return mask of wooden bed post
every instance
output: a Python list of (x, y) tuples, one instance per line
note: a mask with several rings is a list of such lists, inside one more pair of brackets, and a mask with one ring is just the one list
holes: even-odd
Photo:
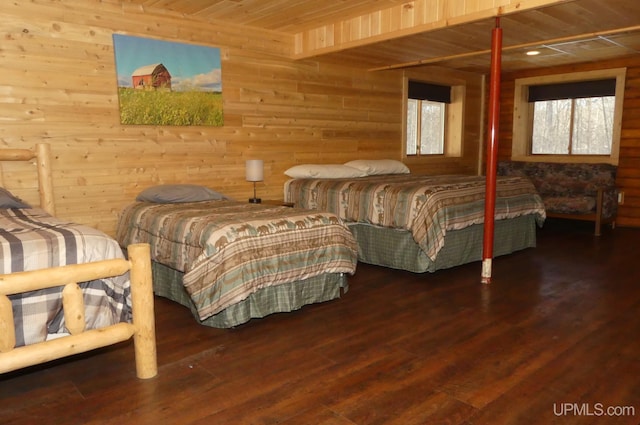
[(150, 254), (150, 246), (146, 244), (132, 244), (126, 248), (132, 265), (130, 272), (132, 306), (133, 316), (133, 323), (136, 329), (134, 335), (133, 334), (137, 377), (141, 379), (148, 379), (157, 375), (157, 356), (156, 349), (154, 303)]
[(483, 243), (482, 282), (487, 284), (491, 282), (494, 235), (495, 213), (496, 183), (498, 143), (500, 99), (500, 85), (502, 38), (502, 30), (500, 26), (500, 18), (496, 17), (496, 27), (492, 31), (491, 65), (490, 74), (489, 109), (489, 130), (486, 160), (486, 189)]
[(55, 207), (53, 193), (51, 163), (50, 144), (37, 144), (36, 149), (38, 174), (40, 203), (40, 207), (52, 215), (55, 215)]

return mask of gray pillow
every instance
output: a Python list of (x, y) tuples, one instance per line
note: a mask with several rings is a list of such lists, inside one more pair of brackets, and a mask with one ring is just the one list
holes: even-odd
[(229, 198), (222, 194), (203, 186), (190, 184), (167, 184), (165, 185), (153, 186), (142, 191), (136, 198), (137, 201), (157, 203), (177, 203), (196, 202), (212, 200), (224, 200)]
[(7, 190), (3, 188), (0, 188), (0, 208), (31, 208), (31, 206), (27, 204), (12, 194)]

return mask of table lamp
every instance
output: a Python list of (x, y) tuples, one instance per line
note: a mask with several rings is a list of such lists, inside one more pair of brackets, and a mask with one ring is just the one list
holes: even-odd
[(261, 203), (261, 199), (256, 197), (256, 182), (263, 181), (264, 167), (263, 160), (252, 160), (246, 160), (246, 180), (252, 182), (254, 187), (254, 197), (249, 199), (249, 203)]

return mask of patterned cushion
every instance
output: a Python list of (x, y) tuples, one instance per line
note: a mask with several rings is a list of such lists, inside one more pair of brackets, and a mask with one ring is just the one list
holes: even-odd
[(596, 209), (597, 188), (603, 188), (604, 192), (603, 211), (603, 217), (608, 218), (613, 217), (617, 210), (617, 191), (615, 185), (617, 167), (611, 164), (563, 163), (504, 161), (500, 161), (498, 165), (498, 175), (516, 176), (525, 176), (531, 180), (542, 197), (548, 212), (578, 214), (594, 213)]

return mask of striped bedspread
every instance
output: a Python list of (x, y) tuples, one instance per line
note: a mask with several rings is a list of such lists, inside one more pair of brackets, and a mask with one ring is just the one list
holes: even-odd
[[(348, 223), (355, 222), (408, 230), (412, 233), (414, 239), (431, 260), (435, 259), (444, 242), (446, 231), (459, 229), (484, 222), (485, 177), (479, 176), (445, 175), (437, 176), (425, 176), (404, 174), (371, 176), (353, 179), (293, 179), (285, 183), (285, 201), (294, 202), (297, 207), (307, 208), (333, 212)], [(543, 202), (530, 181), (522, 178), (497, 178), (495, 219), (499, 220), (535, 213), (540, 226), (546, 218)]]
[(333, 214), (292, 208), (220, 200), (191, 203), (163, 204), (136, 202), (126, 207), (120, 217), (116, 238), (122, 246), (139, 242), (150, 243), (152, 260), (184, 273), (183, 284), (198, 310), (199, 318), (203, 320), (244, 299), (250, 294), (270, 285), (292, 282), (328, 273), (354, 273), (357, 261), (357, 247), (354, 237), (344, 223)]
[[(121, 248), (114, 239), (95, 229), (56, 218), (37, 208), (29, 209), (0, 209), (0, 274), (8, 274), (14, 272), (35, 270), (71, 264), (77, 264), (115, 258), (124, 258)], [(48, 334), (66, 333), (62, 308), (61, 288), (51, 288), (10, 296), (13, 308), (16, 334), (16, 346), (44, 341)], [(86, 329), (95, 329), (131, 319), (130, 294), (130, 284), (128, 274), (114, 278), (81, 283), (85, 307)]]

